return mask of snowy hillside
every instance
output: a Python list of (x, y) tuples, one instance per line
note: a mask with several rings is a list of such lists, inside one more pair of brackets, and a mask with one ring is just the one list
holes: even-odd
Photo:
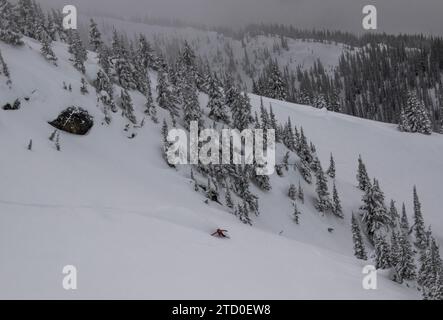
[[(301, 126), (317, 148), (319, 158), (325, 169), (332, 151), (338, 172), (336, 182), (342, 200), (344, 220), (321, 214), (314, 208), (315, 186), (302, 182), (305, 193), (305, 203), (300, 205), (300, 224), (296, 225), (291, 216), (293, 209), (287, 194), (289, 181), (298, 185), (299, 173), (293, 170), (284, 171), (285, 179), (271, 176), (272, 190), (265, 193), (254, 187), (254, 192), (259, 195), (260, 215), (252, 217), (253, 226), (244, 225), (222, 205), (214, 202), (206, 204), (204, 195), (194, 191), (188, 168), (170, 169), (162, 157), (161, 121), (169, 119), (169, 113), (158, 107), (159, 125), (144, 115), (145, 96), (131, 90), (138, 125), (132, 125), (118, 113), (112, 114), (112, 123), (106, 124), (93, 85), (98, 69), (96, 53), (89, 52), (84, 76), (72, 66), (66, 44), (54, 41), (53, 49), (58, 59), (56, 67), (41, 56), (39, 42), (25, 37), (25, 46), (13, 47), (0, 42), (0, 49), (11, 74), (12, 87), (7, 86), (5, 76), (0, 75), (0, 107), (20, 97), (20, 110), (0, 110), (0, 298), (74, 298), (229, 299), (327, 299), (421, 299), (420, 291), (391, 281), (389, 271), (379, 271), (378, 290), (363, 290), (362, 285), (362, 267), (370, 262), (358, 260), (352, 254), (351, 213), (360, 210), (362, 192), (356, 188), (357, 155), (362, 155), (371, 178), (377, 177), (388, 201), (393, 197), (399, 206), (403, 201), (412, 222), (412, 186), (417, 185), (426, 224), (431, 224), (438, 243), (443, 244), (443, 224), (440, 205), (443, 155), (443, 136), (434, 134), (429, 136), (400, 133), (395, 126), (264, 98), (265, 107), (271, 102), (277, 118), (285, 122), (289, 115), (295, 125)], [(86, 136), (77, 136), (60, 132), (60, 152), (48, 138), (55, 129), (47, 122), (54, 120), (61, 111), (72, 105), (83, 107), (94, 117), (94, 126)], [(76, 265), (78, 272), (78, 290), (66, 292), (61, 285), (64, 265)], [(231, 239), (221, 239), (209, 236), (218, 228), (227, 229)], [(253, 111), (260, 111), (260, 96), (250, 95)], [(82, 76), (89, 82), (89, 94), (81, 95), (80, 90)], [(151, 71), (151, 90), (156, 97), (157, 73)], [(206, 95), (200, 93), (201, 106), (206, 114)], [(310, 49), (294, 42), (290, 45), (302, 52)], [(63, 89), (63, 83), (71, 84), (72, 92)], [(278, 163), (286, 151), (279, 147)], [(308, 64), (309, 57), (295, 59)], [(26, 147), (32, 138), (32, 152)], [(120, 88), (114, 84), (114, 92), (120, 93)]]
[(248, 86), (252, 85), (251, 76), (256, 79), (271, 57), (276, 60), (281, 68), (287, 67), (294, 72), (299, 65), (304, 71), (312, 68), (317, 60), (321, 61), (328, 72), (338, 65), (340, 55), (344, 52), (348, 51), (347, 46), (339, 43), (331, 44), (287, 38), (287, 49), (282, 48), (281, 38), (274, 35), (263, 35), (245, 38), (241, 40), (235, 39), (217, 32), (201, 30), (191, 27), (183, 28), (152, 25), (107, 17), (95, 17), (80, 16), (80, 22), (84, 30), (88, 29), (90, 18), (94, 19), (103, 33), (104, 38), (111, 43), (113, 29), (115, 28), (125, 33), (130, 38), (143, 34), (153, 44), (155, 49), (169, 57), (177, 56), (181, 47), (185, 41), (189, 43), (204, 63), (208, 62), (213, 70), (219, 72), (224, 72), (226, 67), (229, 66), (229, 71), (239, 76)]

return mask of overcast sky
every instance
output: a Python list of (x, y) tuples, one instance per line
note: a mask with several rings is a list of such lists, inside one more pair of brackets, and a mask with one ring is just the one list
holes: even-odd
[(378, 19), (379, 31), (385, 31), (391, 33), (430, 33), (443, 35), (443, 0), (308, 0), (66, 0), (37, 0), (44, 4), (60, 7), (66, 4), (75, 4), (80, 12), (118, 16), (147, 16), (167, 18), (178, 18), (186, 21), (221, 26), (241, 26), (249, 23), (274, 22), (293, 25), (298, 27), (335, 29), (362, 32), (361, 21), (363, 16), (362, 7), (367, 4), (375, 4), (378, 10)]

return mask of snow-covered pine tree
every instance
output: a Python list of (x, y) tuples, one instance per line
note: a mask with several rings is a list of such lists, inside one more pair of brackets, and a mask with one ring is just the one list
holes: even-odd
[(425, 249), (426, 245), (427, 239), (425, 228), (424, 221), (421, 210), (421, 203), (420, 203), (417, 191), (416, 186), (414, 186), (413, 191), (414, 214), (414, 226), (413, 226), (415, 237), (415, 245), (420, 249)]
[(189, 129), (191, 121), (195, 121), (199, 122), (201, 117), (201, 111), (199, 103), (197, 90), (194, 79), (193, 79), (191, 74), (188, 74), (184, 80), (182, 86), (183, 107), (184, 119), (183, 117), (185, 127)]
[(130, 55), (124, 46), (119, 48), (120, 55), (116, 55), (114, 62), (114, 66), (115, 72), (117, 76), (119, 85), (127, 90), (133, 90), (138, 89), (137, 86), (136, 81), (131, 64), (129, 60)]
[(99, 47), (98, 52), (98, 63), (102, 68), (105, 74), (109, 77), (111, 74), (111, 55), (110, 48), (103, 44)]
[(327, 180), (324, 173), (322, 168), (320, 162), (318, 162), (318, 169), (316, 173), (316, 189), (317, 197), (315, 206), (318, 211), (320, 212), (324, 212), (330, 209), (331, 207), (331, 201), (329, 197), (329, 193), (327, 184)]
[(178, 116), (179, 115), (178, 110), (176, 106), (173, 101), (169, 87), (169, 86), (166, 80), (166, 76), (163, 71), (158, 73), (157, 94), (157, 102), (159, 106), (160, 107), (164, 109), (169, 111), (176, 116)]
[(365, 191), (370, 185), (370, 181), (366, 168), (365, 164), (363, 162), (361, 155), (359, 155), (358, 162), (358, 170), (357, 174), (358, 188), (359, 186), (360, 190)]
[(277, 61), (271, 61), (269, 67), (268, 88), (269, 96), (274, 99), (281, 100), (286, 100), (287, 95), (287, 91), (285, 83), (282, 78), (282, 75), (280, 71), (278, 66)]
[(91, 18), (90, 20), (89, 35), (89, 43), (93, 51), (98, 52), (99, 48), (101, 48), (101, 47), (103, 43), (101, 38), (101, 34), (95, 21)]
[(240, 131), (242, 131), (247, 128), (252, 121), (251, 111), (251, 107), (250, 103), (249, 98), (246, 93), (242, 94), (238, 88), (236, 88), (233, 95), (234, 100), (230, 106), (229, 104), (232, 114), (232, 126)]
[(134, 124), (138, 123), (137, 122), (134, 112), (132, 101), (132, 99), (130, 95), (127, 90), (123, 89), (122, 88), (120, 97), (121, 101), (122, 116), (126, 117), (128, 120)]
[(158, 123), (157, 110), (156, 106), (154, 105), (153, 105), (150, 111), (151, 120), (155, 123), (157, 124)]
[(21, 36), (18, 25), (17, 26), (16, 19), (17, 21), (16, 13), (12, 4), (7, 0), (0, 0), (0, 40), (12, 45), (22, 45), (23, 41), (21, 40)]
[(155, 57), (154, 52), (149, 42), (148, 42), (143, 34), (141, 34), (140, 33), (138, 42), (137, 53), (138, 59), (143, 67), (144, 70), (148, 72), (149, 68), (153, 68), (155, 64)]
[(299, 180), (298, 188), (298, 192), (297, 194), (299, 201), (300, 199), (303, 204), (304, 202), (304, 193), (303, 189), (301, 185), (301, 181)]
[(410, 228), (408, 218), (406, 212), (406, 208), (404, 202), (402, 205), (402, 214), (400, 222), (400, 227), (405, 234), (408, 235), (409, 233)]
[(365, 193), (362, 198), (363, 204), (360, 208), (362, 212), (362, 221), (365, 225), (368, 236), (371, 241), (375, 241), (375, 233), (383, 227), (385, 227), (389, 225), (391, 221), (390, 217), (385, 205), (384, 200), (384, 195), (379, 186), (378, 182), (374, 179), (373, 185), (369, 185), (366, 189)]
[(314, 174), (317, 173), (317, 172), (320, 168), (320, 162), (317, 156), (315, 154), (313, 157), (313, 160), (310, 166), (311, 169)]
[[(168, 143), (167, 136), (168, 138), (168, 133), (169, 131), (167, 123), (165, 119), (163, 119), (162, 127), (161, 130), (161, 134), (163, 139), (163, 143), (166, 144)], [(193, 172), (191, 168), (191, 176), (193, 176)]]
[(320, 109), (326, 108), (326, 110), (328, 106), (326, 100), (325, 96), (323, 94), (319, 94), (314, 97), (313, 106), (314, 107)]
[(352, 233), (354, 248), (354, 254), (357, 259), (366, 260), (367, 260), (367, 256), (363, 241), (362, 235), (361, 232), (360, 227), (354, 214), (352, 214)]
[(390, 262), (394, 272), (393, 281), (400, 283), (403, 281), (401, 275), (399, 268), (400, 268), (400, 263), (402, 256), (402, 249), (400, 243), (399, 234), (395, 231), (393, 231), (391, 236), (390, 247)]
[(289, 162), (290, 154), (288, 150), (283, 158), (282, 163), (286, 171), (290, 170), (289, 169)]
[(256, 170), (260, 168), (262, 169), (264, 165), (257, 164), (255, 161), (253, 165), (251, 168), (250, 175), (251, 179), (260, 189), (264, 191), (268, 191), (272, 189), (269, 176), (267, 175), (257, 175)]
[(224, 98), (222, 93), (220, 89), (220, 84), (215, 74), (209, 78), (208, 86), (208, 90), (209, 102), (208, 100), (207, 108), (210, 110), (209, 115), (210, 118), (216, 121), (221, 121), (229, 125), (230, 121), (228, 111), (225, 106), (224, 102)]
[(341, 203), (336, 186), (335, 182), (334, 180), (333, 187), (333, 191), (332, 210), (333, 214), (338, 217), (343, 219), (344, 217), (343, 210), (341, 204)]
[(425, 251), (424, 249), (420, 258), (420, 269), (419, 269), (417, 282), (422, 288), (422, 295), (425, 300), (442, 300), (443, 298), (442, 291), (443, 293), (443, 283), (442, 279), (443, 269), (443, 263), (440, 257), (439, 248), (434, 238), (431, 238), (427, 247)]
[(399, 223), (400, 216), (399, 215), (397, 209), (395, 205), (395, 201), (392, 199), (391, 198), (389, 213), (391, 221), (391, 226), (394, 230)]
[(3, 74), (6, 78), (7, 79), (6, 83), (9, 87), (12, 83), (10, 76), (9, 69), (3, 57), (1, 50), (0, 51), (0, 64), (1, 66), (0, 75)]
[(43, 56), (46, 60), (51, 62), (55, 65), (57, 65), (56, 60), (57, 62), (57, 58), (53, 50), (52, 49), (51, 43), (52, 39), (51, 40), (50, 36), (45, 33), (45, 34), (42, 35), (41, 40), (41, 47), (40, 51)]
[(376, 236), (374, 245), (375, 249), (376, 268), (379, 269), (387, 269), (391, 267), (392, 266), (391, 261), (391, 255), (389, 245), (386, 240), (384, 235), (381, 234)]
[(116, 112), (117, 112), (117, 109), (114, 102), (113, 91), (113, 87), (108, 76), (107, 77), (106, 73), (101, 70), (99, 70), (97, 74), (97, 78), (94, 82), (94, 87), (96, 88), (96, 92), (98, 97), (103, 104), (111, 109), (111, 111)]
[(336, 175), (335, 162), (332, 154), (331, 152), (330, 159), (330, 164), (328, 170), (326, 171), (327, 175), (331, 177), (333, 179), (335, 179)]
[(238, 205), (238, 214), (240, 221), (241, 221), (245, 224), (253, 225), (252, 224), (252, 222), (249, 216), (249, 212), (248, 205), (246, 201), (245, 202), (244, 200), (242, 205)]
[(30, 0), (19, 0), (15, 9), (17, 16), (17, 25), (20, 29), (20, 32), (24, 35), (35, 39), (35, 18), (32, 1)]
[(296, 143), (295, 138), (292, 127), (292, 123), (290, 117), (288, 117), (287, 123), (286, 123), (284, 131), (283, 140), (284, 143), (287, 148), (292, 151), (296, 151)]
[(298, 208), (297, 205), (297, 204), (294, 200), (293, 204), (294, 210), (292, 214), (292, 217), (294, 221), (298, 226), (299, 223), (299, 217), (301, 214), (301, 213)]
[(312, 176), (310, 167), (308, 163), (305, 159), (302, 158), (298, 167), (298, 169), (304, 180), (309, 184), (313, 183), (312, 182)]
[(309, 145), (308, 145), (306, 137), (304, 133), (303, 127), (301, 127), (300, 132), (300, 141), (298, 153), (299, 157), (301, 158), (309, 165), (312, 163), (313, 159), (313, 158)]
[(225, 195), (225, 202), (227, 207), (232, 209), (234, 207), (234, 203), (233, 203), (231, 194), (230, 189), (230, 187), (228, 186), (226, 186)]
[(416, 132), (426, 134), (431, 134), (432, 130), (432, 126), (430, 118), (425, 106), (423, 102), (419, 100), (415, 92), (410, 91), (408, 94), (407, 104), (405, 108), (402, 109), (400, 117), (399, 130), (407, 132)]
[(87, 58), (87, 52), (85, 48), (84, 47), (79, 35), (78, 31), (73, 29), (69, 30), (70, 37), (69, 52), (73, 55), (72, 59), (74, 67), (78, 70), (84, 74), (86, 70), (84, 64), (86, 62)]
[(297, 189), (294, 184), (290, 184), (288, 191), (288, 196), (291, 200), (295, 201), (297, 196)]
[(89, 93), (88, 89), (88, 85), (86, 80), (82, 76), (81, 81), (81, 85), (80, 90), (81, 94), (83, 94), (84, 95)]
[(411, 244), (408, 239), (407, 233), (401, 231), (399, 238), (399, 242), (401, 250), (401, 258), (398, 264), (397, 271), (402, 280), (414, 280), (416, 277), (416, 269), (414, 259), (414, 252), (412, 248)]

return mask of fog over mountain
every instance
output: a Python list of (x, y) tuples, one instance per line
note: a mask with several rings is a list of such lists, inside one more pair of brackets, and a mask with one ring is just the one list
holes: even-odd
[(363, 32), (361, 25), (362, 15), (362, 7), (367, 4), (377, 5), (378, 13), (379, 30), (391, 33), (419, 33), (443, 35), (443, 23), (441, 17), (443, 10), (443, 1), (439, 0), (344, 0), (201, 0), (74, 0), (67, 1), (53, 0), (41, 0), (42, 4), (59, 7), (66, 4), (75, 4), (81, 12), (125, 17), (144, 16), (178, 19), (190, 22), (222, 26), (233, 26), (237, 27), (252, 23), (275, 23), (292, 24), (301, 28), (323, 28), (345, 30), (356, 32)]

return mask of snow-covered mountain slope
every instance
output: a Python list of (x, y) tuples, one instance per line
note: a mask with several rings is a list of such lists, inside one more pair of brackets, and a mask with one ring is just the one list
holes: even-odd
[[(152, 25), (114, 18), (99, 16), (90, 17), (82, 15), (79, 21), (86, 36), (91, 17), (95, 20), (107, 41), (111, 43), (114, 28), (125, 33), (130, 39), (141, 34), (145, 35), (146, 39), (152, 43), (157, 51), (161, 52), (170, 57), (176, 55), (183, 45), (184, 41), (188, 42), (198, 56), (209, 63), (213, 71), (225, 71), (226, 66), (235, 65), (229, 71), (237, 74), (247, 85), (252, 85), (251, 74), (257, 78), (264, 66), (269, 62), (269, 58), (275, 59), (281, 68), (287, 67), (295, 71), (298, 66), (305, 70), (311, 69), (317, 61), (321, 61), (326, 71), (330, 71), (338, 65), (340, 55), (344, 52), (349, 50), (346, 45), (338, 43), (330, 44), (298, 39), (286, 38), (287, 49), (282, 48), (281, 39), (277, 36), (270, 35), (250, 36), (245, 37), (241, 40), (235, 39), (217, 32), (202, 30), (191, 27), (183, 28)], [(246, 59), (250, 60), (249, 65), (245, 67)]]
[[(408, 214), (412, 212), (412, 186), (416, 183), (420, 194), (426, 223), (432, 224), (435, 236), (442, 242), (443, 226), (439, 203), (439, 182), (443, 180), (443, 135), (408, 135), (397, 131), (394, 126), (281, 102), (264, 99), (265, 104), (272, 102), (275, 113), (283, 121), (290, 115), (316, 145), (323, 166), (327, 165), (330, 151), (334, 153), (337, 169), (337, 184), (344, 207), (345, 220), (320, 215), (313, 207), (314, 186), (304, 185), (306, 201), (301, 207), (300, 226), (291, 220), (292, 207), (287, 196), (288, 179), (271, 176), (273, 190), (266, 194), (254, 189), (260, 196), (260, 216), (253, 218), (254, 227), (244, 225), (223, 207), (215, 203), (205, 204), (203, 196), (193, 190), (188, 170), (175, 171), (167, 166), (161, 155), (160, 125), (147, 119), (144, 127), (123, 130), (128, 122), (116, 113), (110, 125), (103, 123), (103, 114), (96, 104), (95, 90), (90, 86), (88, 95), (80, 95), (81, 74), (72, 67), (66, 45), (54, 42), (54, 51), (59, 59), (57, 67), (45, 61), (39, 52), (40, 44), (26, 38), (24, 47), (16, 48), (0, 43), (0, 48), (11, 73), (12, 89), (8, 87), (0, 74), (0, 106), (19, 97), (30, 97), (29, 101), (22, 99), (21, 110), (0, 112), (0, 298), (69, 298), (270, 299), (316, 298), (359, 299), (420, 299), (419, 291), (393, 283), (384, 272), (379, 272), (378, 290), (363, 290), (362, 285), (364, 262), (353, 258), (350, 225), (351, 212), (359, 209), (361, 194), (354, 186), (358, 154), (362, 154), (371, 176), (378, 177), (387, 197), (407, 202)], [(94, 116), (95, 125), (86, 137), (61, 133), (61, 152), (48, 139), (53, 129), (48, 123), (69, 105), (81, 106)], [(66, 292), (62, 286), (64, 265), (75, 265), (78, 271), (78, 290)], [(86, 77), (91, 83), (97, 71), (95, 54), (89, 53)], [(137, 120), (142, 121), (144, 97), (132, 91)], [(220, 239), (209, 236), (217, 227), (229, 230), (230, 239)], [(259, 97), (250, 95), (254, 109), (259, 107)], [(291, 171), (285, 174), (298, 183), (299, 175)], [(61, 89), (63, 83), (72, 84), (72, 92)], [(154, 95), (156, 78), (154, 72), (151, 76)], [(30, 138), (33, 142), (33, 151), (26, 150)], [(159, 109), (159, 120), (168, 115)], [(134, 131), (136, 138), (128, 138)]]

